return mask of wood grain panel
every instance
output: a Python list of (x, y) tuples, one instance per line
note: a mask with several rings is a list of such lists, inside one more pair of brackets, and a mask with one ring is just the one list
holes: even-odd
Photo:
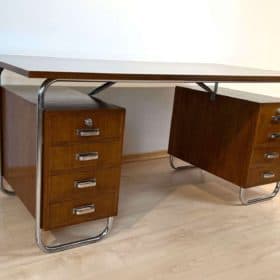
[[(46, 229), (54, 229), (59, 227), (71, 225), (93, 220), (104, 218), (111, 216), (116, 216), (117, 214), (118, 194), (114, 193), (104, 195), (100, 195), (96, 197), (90, 197), (82, 199), (76, 199), (72, 201), (67, 201), (60, 203), (51, 204), (49, 208), (49, 215), (47, 220), (43, 227)], [(73, 214), (73, 209), (76, 207), (80, 207), (84, 206), (94, 204), (95, 206), (95, 212), (93, 213), (78, 216)]]
[(19, 197), (33, 216), (35, 212), (35, 185), (36, 163), (36, 107), (32, 104), (10, 92), (4, 89), (3, 90), (2, 96), (3, 104), (2, 110), (3, 124), (3, 174), (8, 183), (12, 186)]
[[(59, 171), (66, 171), (70, 169), (77, 169), (87, 167), (97, 168), (104, 167), (109, 167), (113, 166), (120, 165), (122, 156), (121, 155), (122, 148), (122, 144), (120, 140), (115, 140), (115, 142), (106, 142), (84, 143), (79, 143), (71, 145), (63, 146), (57, 146), (49, 148), (46, 147), (45, 150), (44, 163), (46, 168), (53, 174)], [(77, 160), (76, 155), (83, 153), (89, 153), (92, 152), (98, 152), (98, 159), (91, 160), (87, 161), (81, 161)]]
[(169, 153), (183, 160), (210, 172), (216, 175), (232, 182), (240, 186), (246, 186), (246, 178), (253, 144), (259, 109), (259, 104), (248, 101), (221, 95), (217, 95), (215, 101), (211, 101), (208, 94), (204, 92), (187, 88), (177, 87), (175, 95), (169, 146)]
[[(123, 131), (123, 127), (119, 124), (123, 123), (124, 114), (124, 110), (120, 109), (115, 109), (87, 110), (63, 111), (54, 111), (56, 112), (49, 111), (45, 113), (45, 125), (48, 126), (49, 133), (46, 136), (46, 141), (51, 143), (51, 145), (61, 144), (75, 142), (89, 142), (96, 141), (108, 138), (120, 138)], [(87, 129), (92, 128), (99, 129), (100, 133), (98, 136), (82, 137), (77, 134), (77, 129)], [(93, 123), (93, 127), (88, 127), (84, 124), (86, 119), (92, 119)]]
[[(46, 192), (48, 193), (49, 201), (50, 203), (59, 202), (70, 200), (97, 196), (99, 194), (110, 192), (119, 192), (120, 176), (120, 167), (116, 167), (114, 168), (99, 169), (97, 170), (91, 168), (77, 172), (72, 172), (69, 174), (57, 175), (48, 177), (45, 183)], [(75, 182), (78, 181), (88, 180), (90, 179), (96, 179), (96, 186), (94, 187), (82, 189), (77, 189), (75, 186)]]
[[(71, 106), (68, 110), (65, 106), (57, 111), (53, 109), (44, 112), (43, 180), (42, 193), (42, 228), (47, 230), (58, 227), (116, 215), (118, 206), (118, 196), (120, 180), (120, 169), (122, 153), (125, 109), (115, 106), (107, 105), (103, 102), (95, 102), (91, 100), (92, 110), (87, 106), (86, 111), (81, 110), (79, 99), (76, 111), (71, 99)], [(35, 201), (36, 189), (35, 185), (36, 165), (36, 105), (23, 95), (4, 90), (2, 94), (3, 143), (4, 152), (3, 163), (4, 176), (8, 183), (15, 189), (16, 193), (34, 217), (35, 211)], [(67, 134), (69, 142), (58, 129), (69, 132), (68, 128), (75, 130), (74, 126), (79, 123), (72, 120), (79, 111), (80, 120), (90, 112), (94, 115), (105, 132), (100, 138), (87, 141), (78, 141)], [(95, 203), (97, 208), (95, 213), (81, 216), (74, 216), (71, 209), (88, 203)], [(73, 181), (86, 179), (93, 176), (97, 179), (97, 186), (91, 190), (73, 188)], [(90, 152), (99, 151), (99, 160), (80, 162), (75, 159), (76, 153)], [(99, 107), (103, 110), (99, 113)], [(55, 138), (56, 132), (59, 137)], [(53, 123), (60, 119), (55, 125)], [(67, 105), (67, 98), (64, 99)]]
[(280, 82), (280, 73), (276, 71), (265, 70), (218, 64), (196, 63), (165, 63), (147, 62), (97, 60), (45, 57), (6, 55), (2, 55), (0, 58), (0, 67), (31, 78), (71, 79), (85, 79), (117, 81), (123, 80), (126, 81), (132, 81), (136, 80), (145, 81), (200, 82), (259, 82)]

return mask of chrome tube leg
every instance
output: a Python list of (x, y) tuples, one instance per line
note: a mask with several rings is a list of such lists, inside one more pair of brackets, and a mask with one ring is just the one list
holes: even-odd
[(174, 156), (170, 155), (169, 156), (169, 162), (171, 167), (175, 170), (190, 169), (196, 168), (195, 166), (191, 165), (180, 166), (176, 166), (174, 162)]
[(258, 197), (251, 199), (247, 199), (246, 196), (246, 189), (244, 188), (240, 188), (240, 195), (239, 193), (240, 200), (243, 206), (244, 205), (249, 205), (265, 201), (269, 200), (275, 197), (278, 193), (280, 189), (280, 182), (277, 182), (275, 188), (271, 194), (259, 197)]
[[(1, 124), (0, 135), (0, 190), (4, 193), (8, 195), (15, 195), (15, 192), (13, 190), (9, 190), (6, 188), (5, 187), (3, 183), (3, 173), (2, 175), (3, 169), (3, 151), (2, 144), (3, 146), (2, 139), (2, 129), (3, 131), (2, 125), (4, 124)], [(3, 71), (3, 68), (0, 68), (0, 88), (1, 86), (1, 75)], [(2, 113), (2, 108), (1, 111)], [(2, 99), (2, 96), (1, 97)]]
[(66, 243), (55, 245), (46, 245), (44, 242), (42, 237), (41, 220), (42, 213), (41, 212), (42, 207), (41, 203), (42, 199), (42, 170), (43, 136), (43, 123), (44, 101), (46, 92), (49, 87), (54, 83), (60, 80), (56, 80), (46, 79), (42, 84), (39, 89), (38, 93), (37, 108), (37, 134), (36, 157), (36, 197), (35, 230), (35, 234), (36, 242), (39, 248), (43, 251), (47, 253), (51, 253), (65, 250), (85, 245), (96, 242), (104, 238), (110, 231), (112, 227), (113, 223), (113, 217), (108, 217), (106, 226), (100, 233), (94, 236)]

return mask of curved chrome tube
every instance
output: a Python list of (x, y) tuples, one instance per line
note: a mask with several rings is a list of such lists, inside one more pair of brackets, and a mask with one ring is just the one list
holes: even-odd
[(269, 200), (275, 197), (278, 193), (280, 189), (280, 182), (277, 182), (276, 185), (275, 189), (273, 190), (272, 194), (259, 197), (251, 199), (247, 199), (246, 196), (246, 189), (244, 188), (240, 188), (240, 192), (239, 194), (240, 200), (243, 206), (244, 205), (249, 205), (265, 201)]
[[(2, 152), (2, 143), (0, 143), (0, 190), (4, 193), (8, 195), (15, 195), (15, 192), (12, 190), (6, 189), (4, 185), (3, 184), (2, 164), (2, 159), (3, 161)], [(1, 75), (3, 71), (3, 68), (0, 68), (0, 88), (1, 86)], [(0, 136), (0, 142), (2, 138), (2, 127), (1, 125)]]
[(196, 167), (192, 165), (180, 166), (176, 167), (178, 166), (175, 166), (174, 160), (174, 156), (170, 155), (169, 156), (169, 162), (171, 167), (175, 170), (190, 169), (196, 168)]
[(40, 227), (36, 232), (36, 241), (38, 246), (43, 252), (48, 253), (53, 253), (78, 247), (86, 245), (100, 241), (102, 239), (110, 232), (113, 225), (113, 217), (108, 217), (106, 227), (98, 234), (94, 236), (83, 239), (78, 240), (66, 243), (64, 243), (56, 245), (52, 245), (52, 246), (44, 244), (43, 240), (42, 239), (42, 233)]
[(50, 246), (45, 244), (42, 238), (41, 221), (41, 214), (42, 178), (43, 142), (43, 116), (45, 99), (45, 95), (47, 90), (50, 86), (56, 82), (61, 82), (65, 81), (70, 82), (76, 82), (80, 80), (72, 80), (46, 79), (42, 84), (39, 89), (37, 95), (38, 95), (37, 106), (37, 131), (36, 154), (36, 199), (35, 230), (35, 234), (36, 242), (39, 248), (43, 251), (47, 253), (51, 253), (69, 249), (85, 245), (96, 242), (104, 238), (110, 231), (112, 227), (113, 223), (113, 217), (108, 217), (106, 226), (102, 232), (97, 235), (83, 239), (66, 243), (55, 245)]

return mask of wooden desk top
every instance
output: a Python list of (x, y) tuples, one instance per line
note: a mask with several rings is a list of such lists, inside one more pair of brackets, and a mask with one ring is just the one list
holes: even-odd
[(31, 78), (73, 79), (85, 79), (103, 81), (155, 81), (190, 82), (280, 82), (280, 72), (273, 71), (216, 64), (184, 63), (165, 63), (143, 62), (98, 60), (78, 59), (26, 56), (4, 55), (0, 56), (0, 67)]

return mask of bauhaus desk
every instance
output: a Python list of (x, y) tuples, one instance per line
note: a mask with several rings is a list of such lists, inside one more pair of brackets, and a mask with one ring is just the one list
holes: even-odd
[[(44, 128), (47, 109), (45, 97), (47, 91), (51, 92), (51, 88), (55, 83), (66, 82), (72, 83), (77, 82), (99, 82), (103, 85), (90, 90), (88, 100), (96, 100), (86, 109), (95, 111), (99, 124), (106, 130), (113, 119), (119, 128), (111, 138), (102, 137), (99, 130), (93, 126), (91, 117), (83, 120), (86, 126), (75, 129), (75, 134), (69, 136), (74, 144), (66, 149), (66, 153), (71, 153), (77, 143), (77, 137), (99, 137), (105, 144), (113, 137), (120, 153), (121, 149), (122, 133), (124, 114), (124, 109), (108, 105), (95, 98), (98, 93), (118, 82), (157, 82), (196, 83), (206, 94), (211, 102), (229, 102), (225, 99), (221, 100), (219, 96), (220, 90), (217, 83), (280, 83), (280, 73), (278, 72), (214, 64), (162, 63), (90, 60), (2, 55), (0, 59), (0, 73), (4, 70), (8, 70), (29, 78), (41, 78), (45, 79), (41, 85), (31, 97), (33, 104), (36, 127), (35, 137), (36, 149), (36, 158), (34, 181), (34, 207), (36, 243), (45, 252), (54, 252), (92, 243), (101, 240), (110, 230), (115, 212), (107, 218), (107, 224), (105, 228), (100, 234), (84, 239), (57, 245), (46, 245), (42, 239), (44, 209), (43, 205), (45, 192), (44, 187), (44, 176), (43, 171), (46, 157)], [(176, 142), (176, 133), (183, 131), (181, 126), (189, 123), (184, 117), (185, 113), (184, 108), (179, 105), (198, 97), (197, 104), (203, 104), (202, 109), (208, 104), (199, 93), (192, 95), (192, 91), (187, 89), (186, 95), (183, 88), (176, 91), (175, 105), (173, 115), (171, 137), (169, 151), (171, 155), (170, 160), (171, 165), (176, 168), (173, 161), (173, 156), (180, 157), (180, 148), (183, 143)], [(94, 204), (81, 208), (74, 208), (73, 214), (79, 223), (79, 214), (94, 215)], [(89, 160), (96, 160), (98, 156), (97, 152), (76, 154), (75, 160), (83, 162)], [(75, 181), (75, 187), (82, 190), (91, 188), (96, 186), (95, 178), (87, 181)], [(1, 143), (1, 190), (11, 196), (15, 192), (4, 187), (2, 183), (2, 178), (6, 168), (3, 163), (3, 143)], [(190, 159), (189, 162), (199, 167), (197, 156), (189, 152), (181, 155), (181, 159)], [(79, 114), (65, 112), (65, 118), (70, 119), (72, 123), (76, 123), (75, 117), (80, 118)], [(253, 200), (255, 202), (275, 196), (279, 190), (279, 184), (271, 196)], [(9, 96), (9, 91), (1, 86), (1, 98)], [(54, 126), (61, 139), (66, 139), (64, 133), (59, 130), (59, 126)], [(52, 112), (54, 122), (65, 121)], [(241, 195), (243, 202), (248, 203), (253, 201), (245, 201), (243, 197), (244, 188), (241, 188)], [(4, 130), (1, 124), (1, 139), (5, 139)], [(206, 170), (210, 169), (215, 175), (215, 169), (201, 165)], [(71, 179), (72, 174), (64, 175), (66, 181)], [(58, 147), (51, 156), (59, 156)], [(275, 117), (275, 121), (280, 122), (279, 111)], [(280, 155), (273, 153), (268, 155), (272, 158)], [(58, 159), (57, 164), (69, 164)], [(213, 111), (210, 116), (214, 116), (217, 111)], [(108, 120), (106, 111), (111, 114)], [(95, 143), (96, 147), (101, 149), (100, 145)], [(277, 139), (280, 134), (273, 134)], [(81, 163), (74, 162), (74, 167)], [(87, 117), (82, 112), (81, 117)], [(55, 213), (61, 213), (58, 208)], [(213, 87), (206, 84), (213, 83)], [(241, 104), (238, 109), (243, 110)], [(64, 98), (67, 98), (67, 89)], [(82, 141), (84, 146), (89, 145)], [(9, 119), (4, 116), (9, 124)], [(181, 118), (185, 122), (180, 123)], [(181, 138), (185, 141), (189, 139)], [(226, 129), (227, 125), (222, 127)], [(20, 192), (16, 194), (21, 196)]]

